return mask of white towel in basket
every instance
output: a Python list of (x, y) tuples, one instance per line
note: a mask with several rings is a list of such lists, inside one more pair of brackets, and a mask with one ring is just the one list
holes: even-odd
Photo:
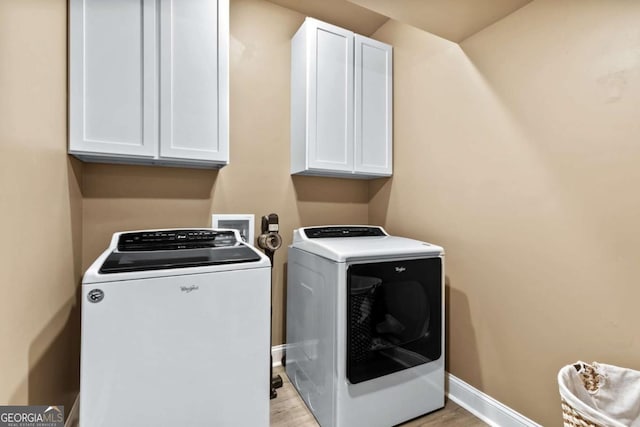
[(594, 368), (595, 375), (587, 375), (586, 369), (590, 366), (583, 362), (578, 363), (563, 367), (558, 374), (558, 380), (561, 397), (572, 407), (594, 421), (606, 426), (617, 427), (640, 427), (640, 371), (594, 362), (590, 365)]

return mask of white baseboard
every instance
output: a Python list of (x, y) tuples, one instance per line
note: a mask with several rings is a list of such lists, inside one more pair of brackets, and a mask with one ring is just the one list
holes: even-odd
[[(447, 372), (445, 377), (447, 394), (450, 399), (489, 425), (499, 427), (543, 427), (486, 394)], [(281, 360), (286, 349), (286, 345), (272, 346), (273, 367), (281, 366)]]
[(277, 367), (282, 365), (282, 357), (283, 357), (285, 353), (286, 346), (287, 345), (284, 344), (280, 345), (274, 346), (271, 348), (272, 360), (272, 365), (273, 367)]
[(463, 381), (450, 373), (446, 373), (445, 381), (447, 382), (448, 397), (453, 401), (489, 425), (500, 427), (543, 427), (486, 394)]
[(68, 414), (67, 419), (64, 425), (66, 427), (77, 427), (79, 424), (79, 394), (78, 394), (75, 399), (71, 409)]

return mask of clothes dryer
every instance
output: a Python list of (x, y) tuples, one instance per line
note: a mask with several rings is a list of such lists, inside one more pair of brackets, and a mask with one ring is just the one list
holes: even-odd
[(80, 427), (201, 426), (269, 426), (270, 282), (270, 262), (264, 255), (244, 243), (237, 231), (206, 229), (173, 229), (140, 231), (114, 234), (109, 247), (85, 273), (82, 284), (80, 410)]
[(388, 427), (444, 407), (444, 251), (441, 247), (420, 241), (388, 235), (383, 228), (370, 226), (324, 226), (297, 229), (288, 252), (286, 373), (321, 426), (351, 427), (355, 426)]

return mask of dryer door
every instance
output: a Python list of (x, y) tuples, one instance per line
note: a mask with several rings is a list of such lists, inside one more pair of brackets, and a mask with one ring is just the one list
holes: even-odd
[(352, 384), (358, 383), (439, 359), (442, 353), (442, 258), (423, 259), (355, 264), (349, 266), (347, 274), (347, 377)]

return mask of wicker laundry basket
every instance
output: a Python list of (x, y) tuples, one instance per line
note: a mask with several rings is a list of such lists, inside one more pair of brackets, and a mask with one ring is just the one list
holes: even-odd
[(564, 427), (640, 427), (640, 372), (629, 369), (594, 362), (589, 364), (580, 361), (562, 368), (558, 374), (558, 381), (561, 399)]

